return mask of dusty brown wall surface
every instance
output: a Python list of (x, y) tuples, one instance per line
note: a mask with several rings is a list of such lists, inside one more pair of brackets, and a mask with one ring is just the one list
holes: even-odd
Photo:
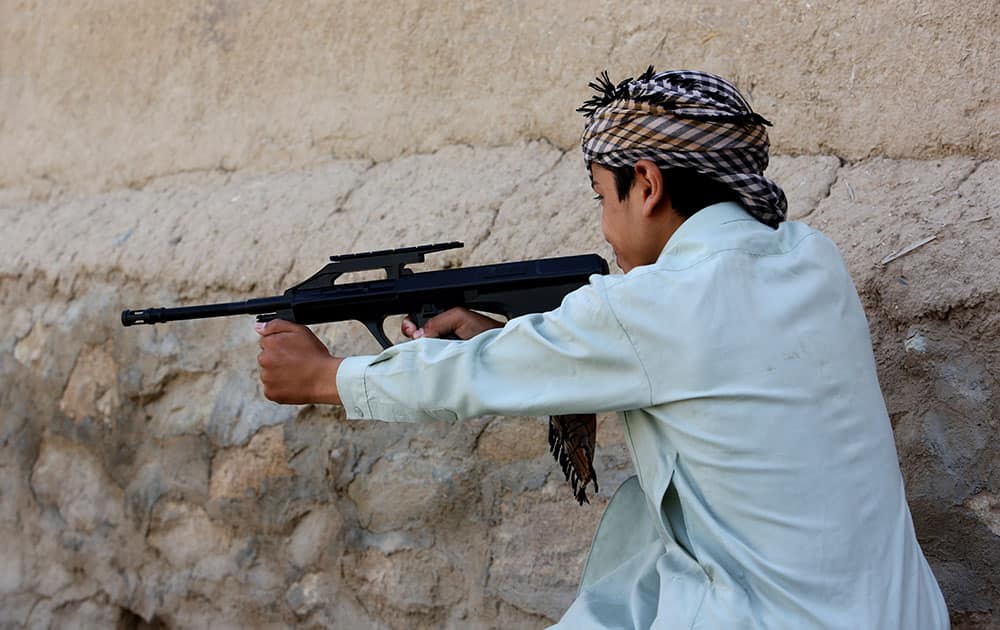
[[(640, 3), (420, 2), (27, 2), (0, 0), (0, 310), (6, 314), (0, 338), (0, 627), (60, 627), (544, 627), (571, 602), (588, 543), (609, 495), (632, 470), (616, 420), (601, 417), (596, 467), (603, 487), (591, 506), (577, 507), (547, 450), (544, 421), (534, 418), (483, 418), (465, 423), (419, 425), (346, 422), (335, 408), (278, 406), (260, 396), (255, 370), (256, 336), (243, 318), (124, 329), (117, 322), (121, 308), (238, 299), (276, 293), (319, 268), (329, 254), (458, 239), (467, 247), (430, 257), (427, 268), (595, 251), (607, 257), (576, 143), (586, 82), (605, 66), (619, 77), (645, 67), (698, 66), (734, 77), (775, 125), (771, 175), (788, 191), (791, 215), (820, 228), (839, 244), (865, 303), (918, 536), (946, 596), (955, 629), (1000, 628), (1000, 407), (1000, 185), (997, 3), (664, 2), (651, 13)], [(318, 327), (327, 344), (346, 354), (378, 349), (359, 324)]]
[[(270, 295), (317, 269), (327, 253), (363, 250), (385, 244), (464, 240), (467, 248), (431, 257), (430, 267), (594, 251), (606, 255), (577, 153), (531, 143), (490, 149), (461, 147), (379, 163), (340, 161), (277, 175), (205, 174), (163, 178), (141, 191), (125, 190), (79, 198), (0, 204), (0, 305), (8, 320), (0, 342), (0, 542), (0, 608), (5, 625), (39, 627), (151, 620), (176, 628), (231, 623), (238, 627), (543, 627), (571, 601), (588, 542), (609, 495), (632, 469), (615, 419), (601, 418), (596, 465), (603, 487), (591, 506), (577, 507), (547, 449), (544, 422), (533, 418), (485, 418), (461, 424), (398, 425), (344, 421), (338, 409), (278, 406), (261, 398), (255, 374), (255, 337), (248, 320), (218, 320), (121, 329), (119, 308)], [(919, 539), (943, 588), (957, 628), (991, 628), (1000, 622), (1000, 470), (995, 443), (1000, 346), (1000, 239), (1000, 162), (957, 158), (938, 161), (869, 160), (846, 165), (830, 156), (776, 157), (771, 172), (788, 190), (793, 214), (831, 234), (841, 247), (865, 302)], [(342, 353), (372, 352), (378, 348), (360, 325), (320, 326), (321, 337)], [(895, 261), (882, 260), (924, 242)], [(400, 215), (400, 207), (434, 209)]]
[(18, 186), (42, 195), (54, 190), (93, 190), (140, 185), (151, 177), (196, 169), (290, 169), (334, 156), (380, 160), (455, 144), (502, 145), (525, 138), (544, 139), (565, 150), (576, 143), (581, 123), (571, 112), (587, 95), (586, 82), (605, 67), (620, 79), (655, 63), (660, 67), (698, 67), (733, 77), (760, 111), (777, 122), (773, 132), (776, 151), (786, 154), (832, 154), (848, 159), (872, 157), (1000, 156), (1000, 85), (995, 76), (1000, 63), (1000, 3), (990, 2), (880, 0), (848, 3), (732, 0), (646, 2), (597, 0), (557, 3), (476, 0), (457, 4), (409, 0), (359, 2), (222, 0), (136, 3), (120, 0), (53, 2), (6, 0), (0, 4), (0, 186)]

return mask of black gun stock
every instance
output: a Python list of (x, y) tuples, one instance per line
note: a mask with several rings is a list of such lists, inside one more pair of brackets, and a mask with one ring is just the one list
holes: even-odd
[[(120, 318), (124, 326), (247, 314), (255, 314), (260, 322), (278, 318), (302, 324), (313, 324), (352, 320), (361, 321), (384, 349), (392, 345), (383, 329), (385, 318), (406, 313), (419, 327), (432, 317), (450, 308), (459, 306), (511, 318), (530, 313), (543, 312), (558, 307), (565, 295), (587, 284), (592, 274), (608, 274), (607, 261), (595, 254), (552, 258), (414, 273), (406, 265), (422, 262), (427, 253), (462, 247), (459, 241), (399, 249), (333, 256), (328, 264), (305, 281), (286, 290), (283, 295), (243, 301), (171, 308), (155, 308), (123, 311)], [(384, 279), (350, 283), (334, 284), (343, 273), (381, 269), (387, 274)]]

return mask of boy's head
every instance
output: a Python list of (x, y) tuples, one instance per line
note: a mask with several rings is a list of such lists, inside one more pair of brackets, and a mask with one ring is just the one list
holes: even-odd
[(787, 204), (783, 190), (762, 175), (768, 163), (769, 142), (765, 126), (771, 124), (754, 112), (733, 85), (720, 77), (703, 72), (682, 70), (656, 73), (651, 65), (639, 78), (612, 84), (606, 72), (589, 85), (598, 93), (578, 109), (587, 119), (582, 139), (583, 153), (589, 169), (595, 165), (612, 171), (619, 200), (623, 202), (637, 180), (639, 160), (648, 160), (658, 167), (664, 195), (675, 211), (684, 219), (701, 208), (722, 201), (737, 201), (756, 219), (772, 227), (784, 220)]

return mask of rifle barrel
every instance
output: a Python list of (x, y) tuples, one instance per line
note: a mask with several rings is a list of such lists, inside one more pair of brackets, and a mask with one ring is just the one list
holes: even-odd
[(218, 317), (246, 314), (267, 314), (290, 308), (291, 302), (286, 296), (276, 296), (242, 301), (170, 308), (152, 308), (137, 310), (123, 310), (121, 316), (122, 326), (129, 326), (141, 324), (154, 324), (172, 321)]

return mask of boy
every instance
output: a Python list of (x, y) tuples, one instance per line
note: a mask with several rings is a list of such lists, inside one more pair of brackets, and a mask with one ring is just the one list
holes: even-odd
[[(803, 224), (784, 222), (786, 203), (783, 191), (762, 175), (768, 161), (767, 123), (725, 79), (693, 70), (656, 73), (651, 68), (638, 78), (612, 84), (605, 73), (592, 85), (599, 93), (580, 109), (587, 118), (582, 148), (602, 211), (602, 229), (625, 275), (595, 277), (552, 312), (513, 319), (502, 326), (486, 317), (458, 309), (443, 313), (420, 330), (404, 321), (404, 333), (416, 339), (372, 357), (335, 358), (307, 328), (278, 320), (261, 327), (261, 377), (267, 397), (278, 402), (343, 404), (349, 417), (389, 420), (456, 419), (488, 414), (521, 415), (619, 413), (638, 476), (612, 499), (597, 534), (580, 593), (558, 625), (565, 628), (948, 628), (948, 617), (940, 591), (916, 541), (861, 304), (835, 245)], [(451, 333), (467, 341), (435, 340)]]

